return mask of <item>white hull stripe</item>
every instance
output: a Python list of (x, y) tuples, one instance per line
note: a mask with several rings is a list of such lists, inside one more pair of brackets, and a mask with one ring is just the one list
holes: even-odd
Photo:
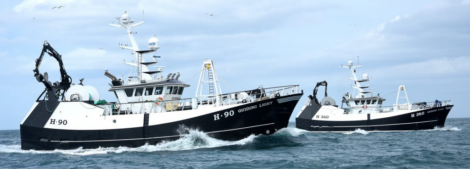
[[(79, 142), (103, 142), (120, 141), (124, 141), (139, 140), (158, 139), (162, 138), (181, 137), (181, 135), (174, 135), (170, 136), (152, 137), (145, 138), (141, 138), (123, 139), (103, 140), (90, 140), (72, 141), (67, 141), (51, 140), (51, 142), (60, 142), (64, 143)], [(245, 127), (232, 129), (215, 131), (207, 132), (206, 132), (207, 134), (225, 132), (239, 130), (241, 130), (251, 128), (259, 127), (264, 126), (273, 125), (276, 123), (269, 123), (265, 124), (257, 125)]]
[[(424, 123), (435, 122), (438, 120), (432, 120), (428, 121), (415, 122), (407, 123), (399, 123), (391, 124), (375, 125), (365, 125), (349, 126), (329, 126), (323, 127), (321, 128), (333, 127), (341, 128), (350, 127), (369, 127), (382, 126), (386, 126), (403, 125), (411, 124)], [(316, 128), (320, 128), (319, 126), (310, 126)]]
[(277, 99), (278, 103), (283, 103), (292, 101), (297, 100), (299, 100), (301, 96), (294, 96), (285, 98), (279, 99)]

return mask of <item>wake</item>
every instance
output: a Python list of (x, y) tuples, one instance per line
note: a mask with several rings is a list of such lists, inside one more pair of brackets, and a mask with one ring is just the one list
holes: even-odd
[(200, 149), (207, 148), (212, 148), (237, 145), (245, 145), (253, 142), (256, 136), (252, 135), (240, 140), (236, 141), (226, 141), (213, 138), (209, 136), (205, 133), (197, 130), (188, 130), (186, 134), (182, 135), (182, 137), (176, 140), (172, 141), (168, 141), (159, 143), (155, 145), (149, 145), (147, 144), (140, 147), (133, 148), (125, 147), (114, 147), (104, 148), (102, 147), (94, 149), (85, 149), (81, 148), (70, 150), (58, 150), (48, 151), (26, 150), (21, 150), (21, 145), (0, 145), (0, 153), (18, 153), (41, 154), (55, 154), (76, 155), (80, 155), (84, 156), (89, 155), (95, 155), (115, 153), (134, 152), (147, 152), (170, 151), (179, 151)]
[(343, 134), (349, 135), (354, 134), (359, 134), (366, 135), (370, 133), (362, 129), (357, 129), (353, 131), (344, 132)]
[(457, 127), (447, 126), (443, 127), (436, 127), (433, 129), (431, 130), (438, 131), (461, 131), (461, 129)]
[[(182, 137), (176, 140), (172, 141), (166, 141), (159, 143), (155, 145), (151, 145), (147, 144), (139, 147), (134, 148), (126, 147), (110, 147), (104, 148), (102, 147), (94, 149), (86, 149), (80, 148), (69, 150), (58, 150), (58, 149), (51, 151), (25, 150), (21, 150), (21, 145), (4, 145), (0, 144), (0, 153), (12, 153), (35, 154), (59, 154), (79, 156), (96, 155), (101, 155), (117, 153), (134, 152), (152, 152), (175, 151), (181, 151), (201, 149), (212, 148), (224, 147), (229, 146), (241, 146), (253, 143), (254, 140), (260, 136), (251, 135), (243, 139), (236, 141), (228, 141), (216, 139), (209, 136), (205, 133), (201, 131), (197, 130), (189, 129), (185, 129), (184, 134), (181, 134)], [(272, 135), (276, 136), (297, 137), (309, 131), (307, 131), (295, 128), (283, 128)]]
[(288, 136), (297, 137), (304, 134), (309, 133), (309, 131), (305, 130), (292, 127), (286, 127), (288, 128), (283, 128), (278, 131), (272, 135), (277, 135)]

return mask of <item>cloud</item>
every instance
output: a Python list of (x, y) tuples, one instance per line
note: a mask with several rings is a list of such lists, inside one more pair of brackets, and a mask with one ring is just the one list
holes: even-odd
[[(123, 58), (129, 59), (131, 57), (125, 57), (121, 54), (113, 53), (109, 53), (104, 50), (96, 49), (77, 48), (73, 50), (62, 55), (64, 66), (67, 71), (75, 71), (79, 70), (83, 71), (90, 70), (99, 70), (116, 69), (116, 67), (123, 66)], [(35, 67), (35, 59), (31, 59), (30, 57), (16, 57), (8, 62), (15, 63), (22, 63), (18, 66), (9, 66), (11, 67), (15, 67), (15, 72), (22, 74), (30, 74)], [(51, 72), (58, 72), (59, 69), (57, 61), (53, 58), (46, 54), (45, 55), (42, 62), (40, 69), (41, 72), (47, 72), (55, 74)]]
[(21, 3), (17, 5), (14, 7), (14, 11), (18, 13), (21, 12), (31, 12), (38, 9), (52, 9), (52, 7), (57, 6), (61, 6), (73, 4), (74, 0), (47, 0), (49, 1), (43, 0), (26, 0)]
[[(330, 88), (332, 96), (339, 96), (349, 90), (348, 71), (338, 67), (359, 55), (363, 67), (358, 71), (367, 73), (373, 78), (372, 85), (379, 89), (388, 85), (380, 82), (402, 82), (402, 80), (431, 82), (436, 86), (442, 85), (434, 82), (438, 79), (444, 79), (456, 89), (465, 88), (461, 83), (470, 81), (468, 73), (470, 34), (470, 13), (468, 1), (423, 1), (371, 2), (367, 1), (347, 2), (314, 1), (304, 0), (289, 1), (281, 0), (233, 0), (219, 1), (209, 0), (187, 1), (180, 0), (100, 1), (56, 1), (26, 0), (14, 5), (4, 5), (0, 13), (6, 17), (0, 18), (0, 23), (5, 26), (0, 29), (1, 76), (11, 78), (18, 84), (28, 84), (35, 81), (31, 71), (34, 67), (34, 61), (38, 56), (44, 40), (51, 42), (54, 48), (63, 55), (66, 69), (75, 79), (84, 77), (88, 83), (106, 91), (108, 79), (102, 75), (102, 70), (108, 69), (115, 75), (127, 73), (131, 67), (123, 64), (122, 60), (136, 60), (129, 50), (122, 50), (117, 47), (118, 43), (130, 43), (124, 30), (107, 26), (126, 10), (136, 22), (142, 20), (142, 10), (145, 10), (145, 24), (132, 30), (139, 33), (134, 36), (142, 49), (146, 49), (146, 43), (151, 36), (156, 35), (160, 40), (160, 48), (155, 55), (162, 55), (159, 65), (166, 65), (165, 73), (181, 71), (181, 77), (194, 87), (186, 91), (190, 91), (195, 88), (202, 61), (207, 58), (214, 60), (220, 78), (230, 84), (221, 83), (226, 91), (237, 91), (262, 85), (266, 87), (278, 85), (298, 84), (306, 91), (311, 92), (316, 82), (326, 80), (332, 84)], [(58, 67), (54, 59), (46, 56), (40, 72), (50, 72), (50, 77), (54, 77)], [(24, 99), (15, 93), (4, 97), (11, 99)], [(422, 96), (429, 94), (430, 89), (425, 86), (419, 85), (423, 90)], [(25, 92), (34, 93), (33, 89), (23, 86)], [(66, 6), (60, 10), (50, 9), (58, 5)], [(27, 110), (18, 110), (15, 106), (11, 111), (27, 112)], [(211, 17), (205, 13), (212, 13), (217, 16)], [(195, 93), (185, 93), (190, 97)]]
[(405, 79), (420, 79), (427, 78), (432, 79), (439, 78), (448, 78), (457, 76), (460, 77), (468, 77), (470, 74), (470, 56), (465, 57), (449, 58), (432, 59), (419, 62), (412, 62), (385, 67), (377, 68), (372, 69), (370, 72), (373, 72), (377, 79), (392, 79), (401, 78), (405, 77)]

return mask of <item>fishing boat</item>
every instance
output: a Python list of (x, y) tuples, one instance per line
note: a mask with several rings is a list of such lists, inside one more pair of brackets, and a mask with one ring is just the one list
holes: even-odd
[[(163, 71), (164, 66), (154, 66), (154, 70), (149, 69), (151, 65), (157, 65), (161, 57), (153, 54), (160, 48), (158, 39), (155, 35), (148, 40), (148, 49), (141, 50), (134, 38), (135, 32), (130, 31), (134, 26), (142, 25), (145, 21), (137, 22), (133, 21), (126, 12), (121, 17), (117, 17), (117, 23), (110, 23), (111, 26), (125, 29), (131, 44), (119, 44), (120, 49), (131, 50), (137, 62), (124, 62), (132, 67), (130, 76), (119, 78), (108, 71), (103, 74), (110, 79), (109, 92), (115, 93), (116, 101), (110, 102), (101, 99), (98, 91), (92, 86), (86, 84), (83, 78), (76, 84), (72, 83), (72, 78), (67, 72), (64, 65), (66, 58), (61, 56), (48, 42), (44, 43), (42, 53), (36, 61), (36, 66), (34, 74), (37, 81), (44, 84), (45, 88), (24, 118), (20, 125), (21, 139), (21, 149), (26, 150), (43, 150), (110, 147), (136, 147), (148, 144), (153, 145), (166, 141), (175, 140), (183, 136), (190, 130), (198, 130), (206, 133), (212, 137), (223, 140), (237, 140), (245, 138), (251, 135), (272, 134), (281, 129), (286, 127), (293, 110), (303, 93), (299, 89), (299, 85), (290, 85), (274, 87), (256, 87), (242, 91), (223, 93), (218, 78), (214, 62), (209, 59), (204, 60), (199, 71), (200, 75), (195, 97), (189, 98), (182, 98), (183, 93), (190, 85), (180, 80), (180, 72), (174, 72), (164, 76)], [(49, 55), (58, 61), (60, 67), (61, 81), (52, 83), (49, 79), (48, 74), (39, 72), (39, 68), (45, 54)], [(152, 61), (144, 61), (144, 57), (149, 55)], [(107, 65), (103, 64), (104, 70)]]
[[(354, 90), (352, 94), (346, 93), (342, 98), (341, 107), (338, 107), (335, 100), (328, 96), (327, 89), (328, 83), (325, 81), (318, 82), (313, 91), (313, 95), (309, 95), (309, 99), (301, 109), (296, 118), (296, 127), (302, 129), (312, 131), (353, 131), (359, 129), (370, 131), (403, 131), (432, 129), (436, 127), (444, 127), (446, 119), (453, 106), (450, 100), (445, 100), (441, 101), (437, 100), (430, 102), (418, 102), (410, 104), (405, 86), (401, 84), (398, 88), (397, 96), (395, 104), (388, 106), (381, 105), (386, 99), (380, 96), (380, 94), (374, 95), (369, 85), (363, 85), (370, 80), (368, 74), (363, 74), (362, 79), (358, 79), (356, 75), (356, 69), (362, 65), (353, 65), (353, 61), (349, 60), (348, 65), (341, 65), (341, 67), (351, 70), (352, 78), (348, 78), (355, 83), (351, 86)], [(318, 87), (325, 86), (325, 95), (320, 102), (317, 98)], [(342, 108), (345, 103), (346, 107)]]

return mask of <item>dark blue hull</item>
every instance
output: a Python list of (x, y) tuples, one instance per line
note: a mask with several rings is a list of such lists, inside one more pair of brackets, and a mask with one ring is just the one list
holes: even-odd
[[(278, 130), (287, 127), (289, 119), (302, 93), (241, 105), (230, 109), (237, 109), (262, 104), (268, 102), (273, 102), (268, 106), (257, 106), (258, 108), (241, 113), (237, 113), (235, 116), (218, 120), (214, 120), (214, 115), (223, 114), (225, 110), (220, 111), (180, 121), (151, 126), (145, 126), (145, 120), (142, 118), (143, 127), (121, 129), (105, 130), (66, 130), (50, 129), (42, 127), (37, 127), (37, 123), (28, 126), (28, 118), (24, 124), (20, 126), (21, 134), (21, 147), (25, 150), (33, 149), (38, 150), (73, 149), (81, 147), (85, 149), (103, 147), (117, 147), (121, 146), (130, 147), (138, 147), (147, 144), (156, 144), (165, 141), (175, 140), (183, 136), (186, 129), (195, 129), (202, 131), (215, 138), (223, 140), (239, 140), (247, 137), (251, 135), (266, 134), (272, 134)], [(289, 99), (293, 97), (298, 99)], [(38, 108), (42, 108), (39, 104)], [(33, 114), (29, 116), (35, 117)], [(33, 110), (32, 114), (36, 113)], [(147, 115), (152, 117), (152, 114)]]
[[(306, 109), (302, 112), (304, 116), (299, 116), (296, 120), (296, 127), (302, 129), (310, 131), (353, 131), (357, 129), (360, 129), (368, 131), (396, 131), (417, 130), (421, 130), (432, 129), (436, 127), (443, 127), (445, 123), (447, 116), (451, 109), (452, 109), (453, 105), (447, 105), (449, 106), (438, 107), (422, 110), (418, 110), (408, 113), (390, 117), (378, 119), (372, 119), (357, 121), (327, 121), (311, 120), (315, 114), (310, 112), (304, 112), (310, 109)], [(414, 116), (418, 113), (424, 113), (419, 116)], [(316, 108), (313, 108), (309, 110), (313, 110)], [(363, 115), (367, 116), (366, 114)]]

